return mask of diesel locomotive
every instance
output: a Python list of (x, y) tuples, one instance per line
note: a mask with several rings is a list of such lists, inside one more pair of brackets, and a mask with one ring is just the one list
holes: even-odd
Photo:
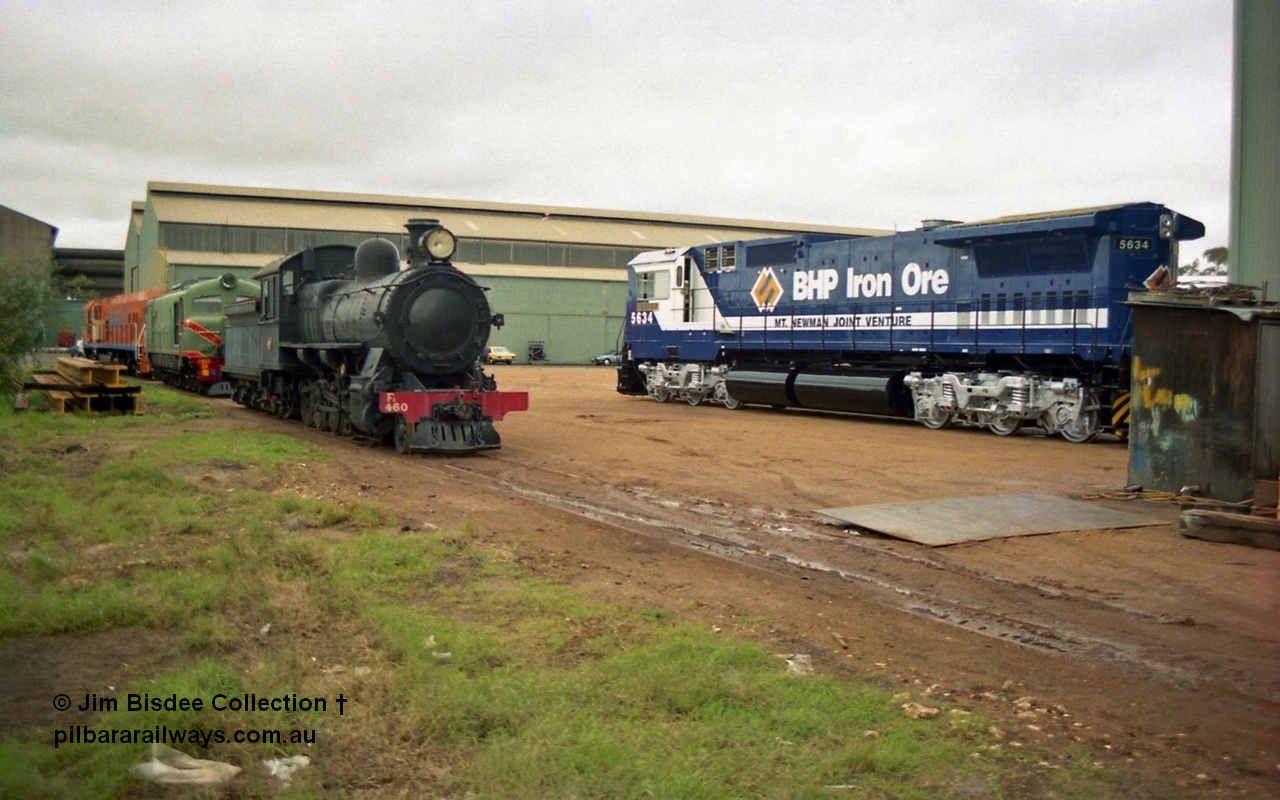
[(226, 372), (236, 402), (337, 433), (380, 440), (390, 436), (398, 452), (482, 450), (501, 446), (494, 424), (508, 413), (528, 409), (528, 393), (498, 391), (493, 377), (483, 372), (481, 358), (492, 328), (503, 325), (502, 314), (492, 314), (484, 289), (450, 262), (457, 240), (435, 220), (409, 220), (408, 267), (402, 269), (400, 253), (394, 243), (374, 237), (359, 244), (314, 246), (271, 263), (254, 275), (262, 288), (259, 296), (227, 307)]
[(152, 376), (172, 385), (203, 394), (224, 394), (230, 389), (222, 375), (223, 359), (224, 309), (237, 302), (256, 297), (259, 292), (259, 284), (228, 273), (218, 278), (197, 279), (184, 282), (145, 301), (144, 353), (139, 358), (149, 360)]
[(1131, 351), (1130, 292), (1160, 289), (1175, 280), (1179, 242), (1203, 237), (1203, 224), (1156, 203), (1134, 203), (965, 223), (935, 220), (916, 230), (869, 238), (811, 234), (640, 253), (630, 264), (624, 352), (616, 386), (620, 393), (737, 407), (747, 404), (914, 418), (933, 430), (955, 424), (983, 427), (1005, 436), (1032, 425), (1075, 442), (1090, 442), (1106, 431), (1122, 437), (1127, 433)]
[(85, 357), (107, 363), (125, 364), (131, 374), (148, 376), (151, 370), (144, 339), (146, 307), (148, 301), (163, 293), (160, 289), (121, 294), (92, 300), (84, 306), (81, 348)]

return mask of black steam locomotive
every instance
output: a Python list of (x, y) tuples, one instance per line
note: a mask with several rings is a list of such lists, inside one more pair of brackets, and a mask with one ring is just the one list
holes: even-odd
[(469, 451), (500, 447), (500, 437), (492, 424), (509, 412), (528, 409), (527, 392), (498, 392), (493, 378), (483, 372), (480, 361), (492, 327), (502, 327), (502, 314), (492, 315), (483, 287), (451, 264), (456, 238), (435, 220), (409, 220), (408, 269), (401, 269), (400, 253), (392, 242), (374, 238), (358, 245), (320, 245), (271, 262), (254, 276), (261, 286), (260, 297), (227, 306), (224, 373), (236, 402), (344, 435), (382, 439), (390, 435), (398, 452)]

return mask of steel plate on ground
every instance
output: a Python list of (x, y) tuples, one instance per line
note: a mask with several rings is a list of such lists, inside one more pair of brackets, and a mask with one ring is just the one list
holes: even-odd
[(1127, 528), (1162, 524), (1159, 520), (1103, 507), (1086, 502), (1042, 494), (1017, 494), (985, 497), (962, 497), (934, 500), (821, 509), (814, 512), (837, 524), (846, 524), (930, 546), (940, 546), (998, 538), (1078, 530)]

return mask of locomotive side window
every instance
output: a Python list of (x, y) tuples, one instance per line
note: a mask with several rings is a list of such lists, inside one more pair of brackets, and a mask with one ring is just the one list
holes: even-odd
[(669, 298), (670, 294), (670, 273), (665, 271), (636, 273), (638, 299), (646, 300), (651, 299), (657, 300)]
[(192, 313), (204, 315), (219, 315), (222, 311), (222, 305), (221, 298), (216, 296), (192, 298)]
[(261, 298), (262, 300), (261, 311), (263, 319), (275, 319), (275, 299), (276, 295), (275, 288), (275, 275), (261, 282)]

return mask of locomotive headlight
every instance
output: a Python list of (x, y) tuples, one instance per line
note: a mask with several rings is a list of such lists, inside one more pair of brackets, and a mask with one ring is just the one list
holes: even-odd
[(449, 259), (456, 250), (456, 239), (451, 232), (443, 228), (435, 228), (422, 235), (420, 242), (421, 247), (434, 261), (443, 261)]

